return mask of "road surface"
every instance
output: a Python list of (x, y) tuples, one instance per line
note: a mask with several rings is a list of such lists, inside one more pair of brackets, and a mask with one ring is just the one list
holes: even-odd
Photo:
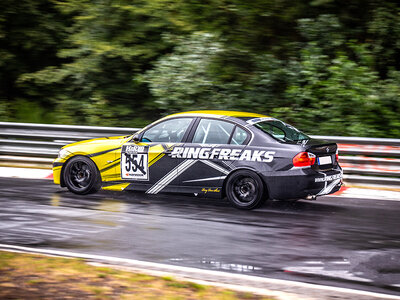
[(146, 195), (142, 193), (103, 191), (94, 195), (78, 196), (58, 187), (48, 180), (37, 180), (0, 178), (0, 243), (110, 256), (183, 266), (222, 271), (350, 288), (396, 295), (400, 295), (400, 201), (353, 199), (338, 197), (322, 197), (315, 201), (283, 202), (267, 202), (262, 208), (251, 211), (241, 211), (231, 207), (227, 201), (174, 195)]

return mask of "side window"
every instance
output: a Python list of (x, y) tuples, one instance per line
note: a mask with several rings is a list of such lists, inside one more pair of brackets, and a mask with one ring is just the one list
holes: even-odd
[(248, 136), (248, 133), (243, 129), (237, 126), (236, 127), (232, 137), (231, 144), (238, 145), (242, 145), (246, 140)]
[(197, 128), (193, 139), (193, 143), (208, 144), (227, 144), (229, 140), (230, 136), (235, 125), (231, 123), (223, 121), (211, 119), (202, 119), (199, 123)]
[(167, 142), (172, 143), (181, 142), (187, 129), (191, 122), (193, 118), (176, 118), (174, 119), (167, 120), (156, 125), (147, 130), (143, 135), (141, 141), (144, 142)]

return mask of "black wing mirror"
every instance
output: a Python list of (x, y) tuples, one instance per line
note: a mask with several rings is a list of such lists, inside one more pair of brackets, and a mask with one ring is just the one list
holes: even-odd
[(132, 140), (134, 143), (138, 143), (140, 141), (138, 136), (134, 136), (132, 139)]

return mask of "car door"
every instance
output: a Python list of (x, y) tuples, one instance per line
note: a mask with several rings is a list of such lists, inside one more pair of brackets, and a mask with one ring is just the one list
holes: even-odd
[(156, 194), (162, 191), (175, 191), (178, 185), (177, 179), (178, 173), (178, 161), (172, 159), (169, 155), (174, 147), (183, 141), (191, 127), (194, 118), (186, 117), (168, 119), (157, 123), (142, 132), (138, 137), (139, 141), (135, 142), (132, 140), (122, 146), (121, 153), (121, 179), (131, 182), (131, 185), (126, 189), (141, 190), (151, 194)]
[[(179, 161), (191, 160), (193, 165), (190, 170), (182, 174), (180, 182), (181, 188), (190, 192), (194, 192), (218, 195), (221, 191), (222, 182), (231, 171), (232, 160), (237, 159), (242, 150), (246, 146), (242, 145), (248, 140), (248, 133), (243, 129), (234, 123), (225, 120), (202, 118), (199, 122), (196, 128), (192, 133), (191, 142), (185, 143), (184, 148), (178, 159)], [(176, 148), (172, 154), (173, 155), (178, 152)]]

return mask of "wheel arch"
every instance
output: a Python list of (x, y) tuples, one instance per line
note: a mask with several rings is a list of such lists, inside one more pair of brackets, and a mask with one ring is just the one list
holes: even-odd
[(66, 187), (64, 180), (64, 174), (65, 168), (69, 161), (73, 158), (78, 157), (76, 156), (81, 156), (86, 157), (92, 161), (96, 167), (96, 168), (99, 173), (102, 179), (100, 171), (97, 165), (91, 158), (89, 154), (83, 153), (75, 153), (69, 157), (68, 158), (63, 164), (61, 169), (60, 176), (60, 186), (62, 187)]

